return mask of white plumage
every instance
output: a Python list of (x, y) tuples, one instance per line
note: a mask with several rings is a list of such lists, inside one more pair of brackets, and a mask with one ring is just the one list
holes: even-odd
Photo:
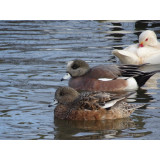
[(134, 44), (129, 46), (122, 50), (113, 50), (112, 54), (119, 58), (120, 62), (126, 64), (141, 64), (145, 63), (156, 64), (160, 64), (160, 44), (157, 39), (156, 33), (150, 30), (145, 30), (147, 31), (142, 32), (139, 37), (139, 42), (138, 44)]

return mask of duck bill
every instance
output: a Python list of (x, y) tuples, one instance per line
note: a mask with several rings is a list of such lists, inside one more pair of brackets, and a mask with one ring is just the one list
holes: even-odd
[(144, 47), (143, 42), (141, 42), (140, 44), (139, 42), (139, 47)]
[(61, 80), (61, 81), (66, 80), (71, 78), (71, 76), (68, 72), (66, 75), (64, 75), (62, 79)]
[(48, 107), (52, 107), (58, 104), (58, 101), (54, 99), (53, 102), (48, 105)]

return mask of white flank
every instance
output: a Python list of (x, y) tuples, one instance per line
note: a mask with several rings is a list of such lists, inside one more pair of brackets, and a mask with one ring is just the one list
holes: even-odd
[(133, 77), (131, 77), (127, 79), (127, 84), (128, 82), (127, 88), (126, 86), (125, 90), (133, 90), (138, 89), (138, 85), (136, 81)]

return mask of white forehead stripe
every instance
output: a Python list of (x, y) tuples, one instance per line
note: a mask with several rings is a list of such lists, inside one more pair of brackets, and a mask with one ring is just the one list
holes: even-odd
[(72, 65), (73, 61), (69, 61), (67, 64), (67, 67), (70, 67)]

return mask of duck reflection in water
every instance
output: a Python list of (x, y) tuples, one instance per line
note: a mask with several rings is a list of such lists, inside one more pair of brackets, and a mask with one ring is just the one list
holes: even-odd
[(117, 137), (121, 134), (121, 130), (132, 128), (134, 128), (136, 127), (133, 121), (129, 118), (125, 118), (121, 119), (110, 120), (96, 121), (83, 121), (63, 120), (55, 119), (54, 122), (55, 126), (54, 139), (61, 139), (65, 140), (70, 139), (75, 139), (79, 140), (84, 139), (82, 140), (89, 139), (111, 139)]
[[(160, 73), (157, 73), (154, 75), (146, 82), (145, 87), (147, 87), (147, 89), (159, 89), (158, 82), (158, 81), (160, 78)], [(146, 72), (151, 72), (155, 70), (158, 70), (160, 68), (160, 64), (154, 65), (153, 65), (147, 64), (149, 65), (144, 65), (140, 68), (139, 69)]]

